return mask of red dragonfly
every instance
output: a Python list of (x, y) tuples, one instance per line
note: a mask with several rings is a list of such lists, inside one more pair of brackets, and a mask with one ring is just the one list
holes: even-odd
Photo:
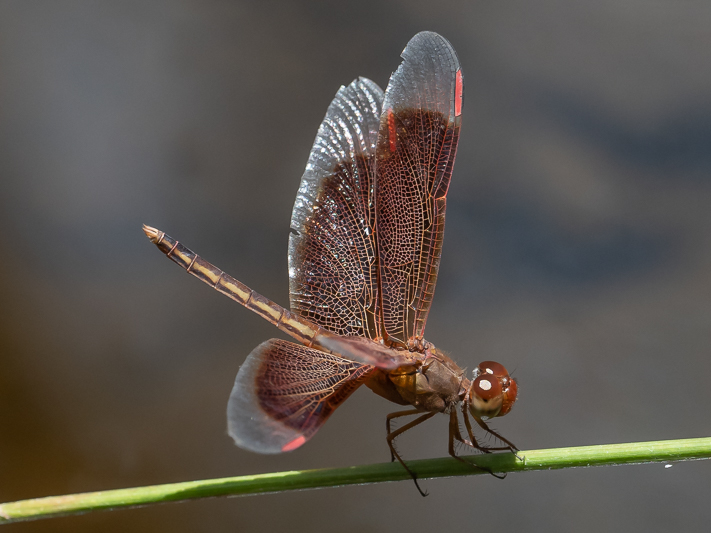
[[(442, 249), (446, 202), (460, 132), (464, 82), (456, 53), (448, 41), (434, 32), (421, 32), (412, 38), (402, 53), (403, 61), (391, 77), (385, 94), (373, 81), (360, 77), (337, 92), (318, 131), (294, 204), (288, 252), (291, 310), (285, 309), (218, 269), (163, 232), (144, 225), (144, 232), (167, 256), (196, 277), (265, 318), (302, 344), (272, 338), (253, 349), (240, 369), (228, 403), (228, 431), (238, 446), (258, 453), (278, 453), (297, 449), (313, 436), (338, 406), (363, 384), (382, 397), (410, 408), (387, 416), (387, 440), (392, 456), (416, 479), (393, 445), (394, 438), (438, 413), (449, 414), (449, 452), (454, 458), (456, 441), (484, 452), (517, 449), (513, 444), (489, 428), (483, 420), (508, 414), (517, 398), (517, 383), (500, 363), (489, 361), (479, 364), (470, 380), (458, 365), (424, 338), (424, 329), (434, 292)], [(473, 434), (470, 416), (481, 428), (505, 445), (498, 447), (482, 446)], [(391, 432), (391, 420), (408, 415), (419, 415), (414, 420)], [(460, 405), (467, 436), (460, 432), (457, 405)]]

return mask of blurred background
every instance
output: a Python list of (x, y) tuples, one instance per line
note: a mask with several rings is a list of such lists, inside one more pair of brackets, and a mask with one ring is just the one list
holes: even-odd
[[(299, 450), (280, 456), (260, 456), (236, 448), (226, 434), (225, 407), (237, 369), (254, 346), (280, 333), (263, 320), (182, 272), (149, 243), (140, 229), (143, 222), (164, 230), (209, 260), (277, 302), (288, 304), (286, 251), (292, 205), (315, 133), (337, 88), (362, 74), (385, 87), (407, 41), (419, 30), (434, 30), (449, 39), (459, 54), (466, 82), (462, 135), (450, 193), (443, 261), (426, 337), (470, 370), (482, 359), (494, 359), (514, 370), (520, 385), (519, 404), (493, 426), (523, 449), (711, 436), (711, 271), (711, 4), (706, 1), (564, 1), (560, 0), (295, 2), (195, 1), (48, 2), (3, 0), (0, 9), (0, 501), (233, 475), (387, 462), (384, 417), (396, 407), (363, 388), (344, 404), (313, 440)], [(431, 495), (423, 501), (411, 482), (179, 504), (16, 525), (14, 531), (368, 531), (418, 530), (683, 531), (708, 525), (711, 463), (690, 461), (666, 470), (662, 464), (509, 475), (504, 481), (485, 476), (422, 482)], [(442, 415), (399, 440), (399, 450), (409, 459), (447, 455), (447, 419)]]

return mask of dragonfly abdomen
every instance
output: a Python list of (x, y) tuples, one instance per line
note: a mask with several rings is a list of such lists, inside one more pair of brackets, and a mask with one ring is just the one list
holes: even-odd
[(315, 337), (324, 331), (318, 326), (263, 296), (207, 261), (191, 250), (160, 230), (144, 225), (143, 229), (148, 238), (169, 258), (191, 274), (223, 294), (243, 305), (308, 347), (313, 346)]

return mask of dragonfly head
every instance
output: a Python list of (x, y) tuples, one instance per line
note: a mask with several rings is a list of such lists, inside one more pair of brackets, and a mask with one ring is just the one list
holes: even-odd
[(466, 397), (470, 413), (475, 417), (480, 419), (485, 418), (489, 419), (507, 414), (511, 409), (517, 398), (518, 389), (516, 380), (511, 377), (505, 367), (497, 362), (486, 361), (479, 364), (474, 373), (474, 377)]

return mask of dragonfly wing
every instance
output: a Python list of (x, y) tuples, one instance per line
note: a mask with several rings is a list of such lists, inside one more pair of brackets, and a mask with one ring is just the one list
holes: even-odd
[(382, 90), (373, 82), (359, 77), (347, 87), (341, 87), (331, 104), (319, 129), (297, 194), (291, 221), (292, 232), (289, 244), (290, 303), (293, 311), (337, 335), (375, 338), (379, 337), (377, 275), (374, 227), (374, 158), (383, 98)]
[(330, 354), (278, 339), (271, 339), (261, 344), (252, 351), (238, 372), (228, 405), (228, 432), (238, 446), (259, 453), (280, 453), (298, 448), (313, 436), (338, 406), (350, 396), (366, 379), (374, 367), (353, 362)]
[(441, 253), (445, 219), (446, 197), (451, 177), (460, 130), (463, 80), (456, 53), (446, 39), (432, 32), (422, 32), (413, 37), (402, 53), (403, 62), (391, 77), (385, 95), (377, 144), (376, 215), (383, 324), (388, 340), (412, 346), (412, 340), (423, 340), (426, 320), (433, 297)]
[(403, 367), (417, 365), (421, 358), (420, 354), (414, 354), (408, 350), (394, 349), (386, 346), (380, 342), (361, 337), (352, 336), (348, 337), (332, 334), (328, 332), (322, 332), (314, 337), (314, 343), (329, 352), (358, 363), (375, 366), (385, 370), (393, 370)]

